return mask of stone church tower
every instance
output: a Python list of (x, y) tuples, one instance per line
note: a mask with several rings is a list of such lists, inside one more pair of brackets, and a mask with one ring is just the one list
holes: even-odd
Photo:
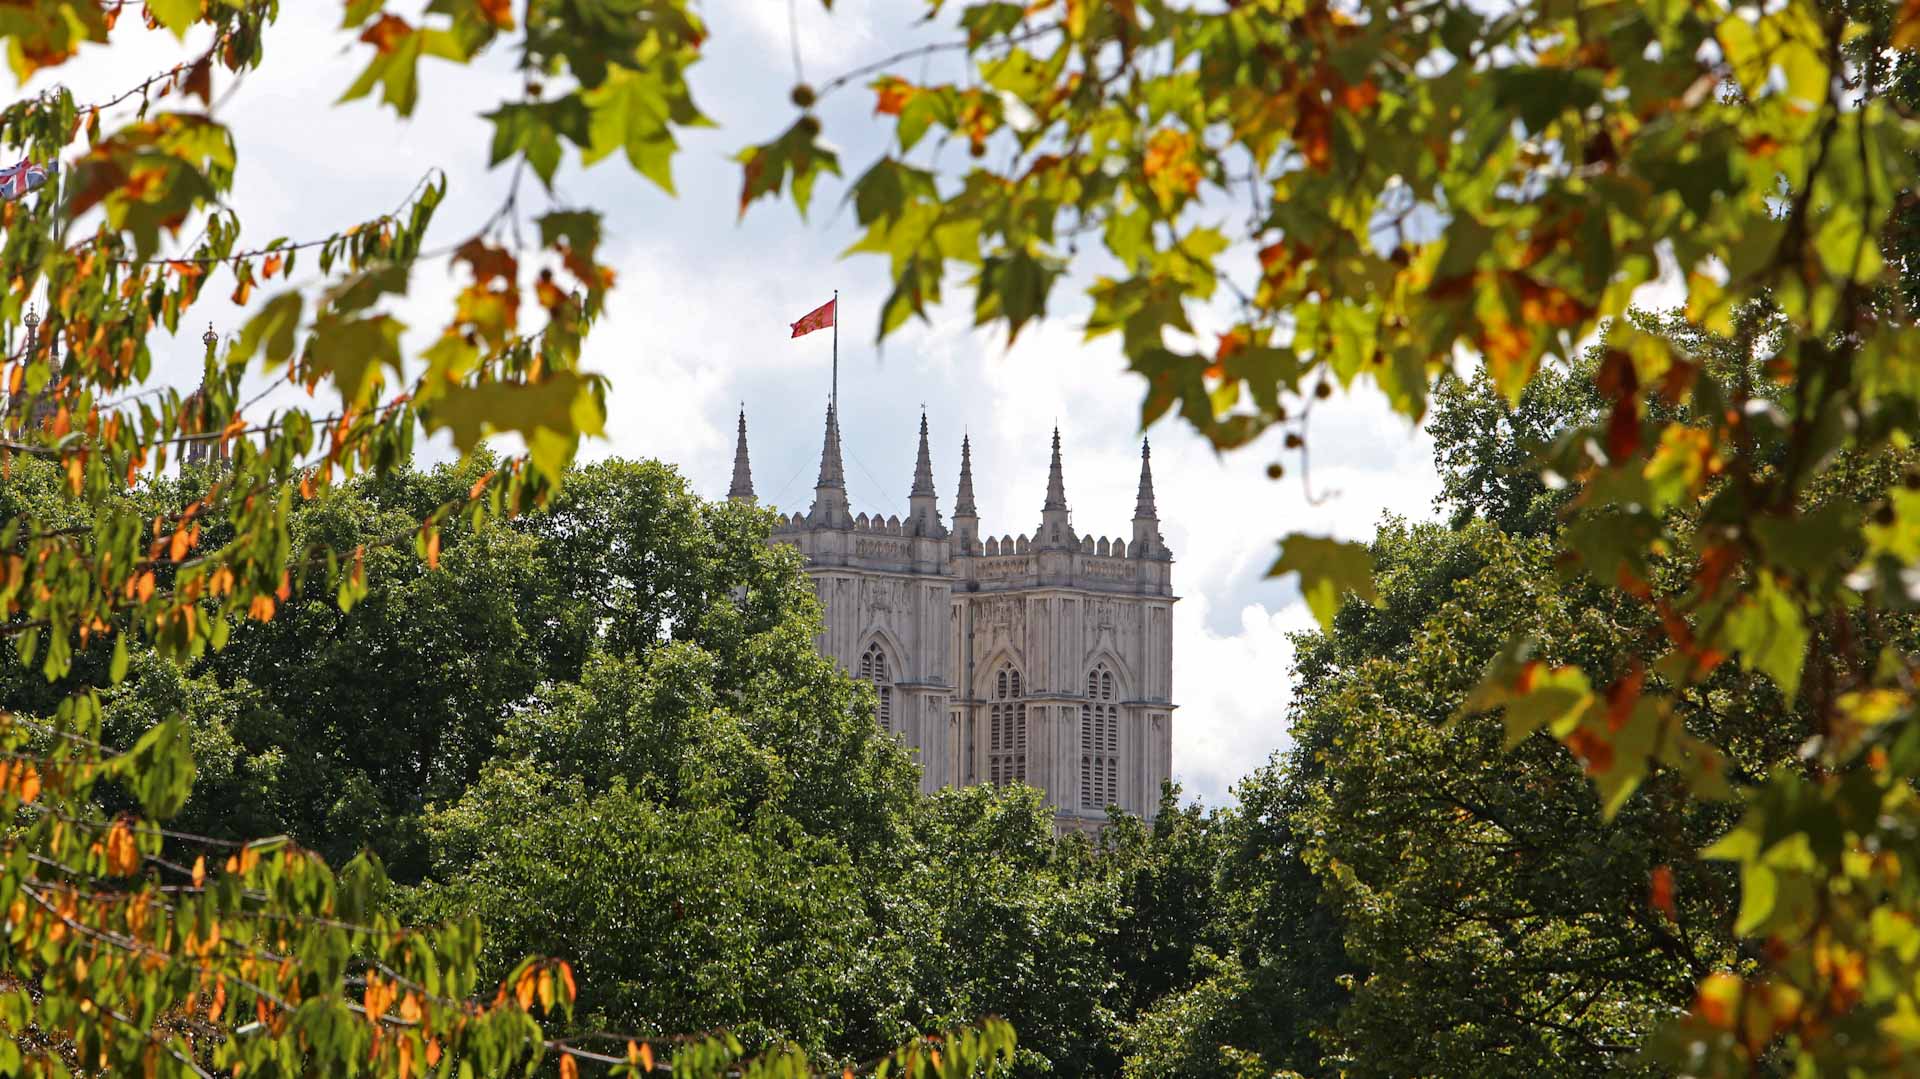
[[(1070, 517), (1057, 429), (1038, 529), (1030, 536), (983, 536), (976, 511), (970, 445), (964, 438), (952, 529), (943, 524), (937, 503), (924, 413), (906, 519), (851, 514), (845, 486), (836, 411), (829, 405), (814, 499), (806, 513), (783, 514), (771, 541), (797, 546), (825, 610), (825, 628), (816, 645), (848, 671), (875, 684), (877, 721), (918, 752), (925, 790), (968, 784), (1025, 782), (1045, 792), (1062, 830), (1097, 830), (1110, 804), (1151, 820), (1171, 771), (1171, 556), (1159, 533), (1148, 447), (1144, 444), (1131, 539), (1079, 536)], [(743, 409), (729, 498), (754, 501)]]

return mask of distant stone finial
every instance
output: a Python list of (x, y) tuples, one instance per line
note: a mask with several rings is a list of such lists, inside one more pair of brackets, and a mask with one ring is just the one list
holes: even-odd
[(41, 321), (35, 305), (30, 302), (22, 322), (27, 330), (30, 343), (36, 338), (37, 329)]
[(835, 404), (829, 403), (826, 415), (826, 426), (820, 468), (816, 486), (822, 488), (844, 488), (844, 477)]
[(826, 414), (826, 424), (819, 476), (816, 483), (815, 500), (807, 515), (808, 525), (816, 527), (849, 528), (853, 522), (846, 494), (837, 420), (837, 410), (830, 400)]
[(918, 449), (913, 484), (909, 497), (935, 497), (930, 454), (927, 417), (923, 409), (920, 420)]
[(219, 337), (215, 331), (212, 322), (209, 322), (206, 332), (202, 336), (203, 343), (207, 348), (211, 349), (218, 343)]
[(970, 447), (970, 439), (963, 434), (963, 441), (961, 467), (954, 513), (956, 519), (964, 517), (971, 518), (977, 517), (971, 468)]
[(1165, 560), (1171, 557), (1159, 532), (1150, 463), (1150, 446), (1143, 437), (1141, 477), (1133, 522), (1133, 541), (1126, 546), (1127, 557)]
[(1148, 440), (1143, 438), (1141, 455), (1142, 464), (1134, 516), (1138, 519), (1157, 519), (1150, 460), (1150, 446)]
[(739, 414), (737, 440), (732, 479), (728, 495), (729, 500), (753, 502), (756, 497), (751, 478), (744, 404), (742, 404)]
[(1053, 430), (1051, 459), (1047, 492), (1043, 510), (1066, 510), (1067, 505), (1064, 493), (1060, 435), (1057, 424)]

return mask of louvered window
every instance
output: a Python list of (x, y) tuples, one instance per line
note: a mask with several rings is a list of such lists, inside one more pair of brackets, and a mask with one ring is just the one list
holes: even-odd
[(998, 785), (1027, 781), (1027, 746), (1026, 707), (1024, 703), (1020, 673), (1007, 664), (997, 672), (994, 683), (994, 695), (989, 707), (989, 782)]
[(883, 729), (893, 733), (893, 687), (886, 655), (878, 643), (873, 643), (863, 655), (859, 667), (859, 677), (872, 683), (876, 693), (876, 720)]
[(1081, 710), (1081, 783), (1080, 806), (1087, 809), (1103, 809), (1117, 801), (1119, 716), (1114, 677), (1102, 664), (1088, 674), (1085, 697)]

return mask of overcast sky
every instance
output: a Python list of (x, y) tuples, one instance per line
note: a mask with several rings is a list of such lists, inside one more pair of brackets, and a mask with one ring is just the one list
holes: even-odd
[[(972, 330), (970, 303), (950, 303), (929, 325), (913, 324), (877, 352), (870, 341), (887, 285), (884, 259), (838, 257), (859, 235), (840, 182), (822, 181), (808, 222), (787, 205), (763, 203), (736, 220), (740, 173), (730, 154), (791, 124), (794, 40), (783, 0), (725, 0), (705, 6), (714, 36), (691, 77), (698, 102), (720, 126), (685, 139), (672, 199), (614, 159), (587, 170), (563, 168), (554, 200), (604, 210), (618, 286), (587, 348), (587, 367), (612, 379), (608, 439), (588, 446), (588, 456), (657, 457), (678, 465), (700, 493), (722, 498), (729, 480), (736, 408), (747, 407), (756, 487), (763, 503), (804, 511), (811, 496), (829, 380), (830, 334), (788, 340), (788, 324), (841, 290), (840, 390), (847, 480), (854, 511), (905, 515), (920, 407), (927, 408), (942, 515), (949, 518), (962, 432), (970, 432), (983, 531), (1030, 534), (1043, 501), (1050, 430), (1058, 423), (1076, 529), (1097, 535), (1128, 536), (1139, 462), (1141, 380), (1126, 373), (1116, 340), (1081, 341), (1086, 276), (1057, 286), (1049, 319), (1018, 339)], [(1312, 624), (1294, 586), (1262, 580), (1278, 536), (1293, 530), (1365, 539), (1384, 512), (1429, 517), (1436, 484), (1426, 437), (1368, 395), (1315, 414), (1312, 504), (1296, 476), (1271, 483), (1263, 469), (1281, 456), (1276, 436), (1222, 458), (1175, 420), (1155, 424), (1151, 436), (1162, 530), (1176, 558), (1174, 773), (1190, 795), (1221, 804), (1235, 782), (1284, 744), (1291, 648), (1286, 635)], [(366, 101), (334, 106), (367, 52), (333, 27), (339, 4), (297, 0), (268, 37), (268, 65), (245, 79), (218, 114), (235, 132), (241, 158), (232, 203), (246, 227), (243, 248), (280, 236), (306, 239), (393, 208), (431, 167), (451, 179), (429, 246), (468, 236), (500, 203), (507, 177), (486, 167), (490, 128), (478, 115), (518, 88), (504, 55), (466, 70), (424, 62), (420, 104), (409, 122)], [(920, 4), (840, 0), (831, 16), (804, 0), (793, 11), (806, 79), (814, 83), (933, 38), (907, 18)], [(107, 97), (196, 51), (124, 18), (115, 47), (33, 81), (28, 90), (62, 79), (83, 102)], [(850, 179), (876, 158), (891, 128), (872, 114), (873, 93), (858, 84), (822, 101), (818, 109)], [(162, 376), (180, 385), (198, 377), (198, 337), (209, 320), (228, 333), (245, 319), (221, 280), (211, 281), (177, 343), (156, 343)], [(428, 342), (443, 321), (453, 282), (439, 263), (415, 275), (411, 342)], [(935, 162), (958, 169), (967, 158), (949, 150)], [(919, 60), (899, 73), (921, 77)]]

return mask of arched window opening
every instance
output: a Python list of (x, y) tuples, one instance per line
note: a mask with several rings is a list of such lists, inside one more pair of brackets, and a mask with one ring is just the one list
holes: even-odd
[(877, 642), (870, 646), (862, 656), (859, 667), (859, 677), (873, 684), (876, 696), (876, 720), (881, 727), (890, 732), (894, 731), (892, 720), (893, 688), (889, 667), (885, 653)]
[(1088, 674), (1086, 696), (1081, 709), (1081, 783), (1080, 806), (1085, 809), (1103, 809), (1117, 801), (1119, 715), (1114, 676), (1103, 664)]
[(995, 696), (989, 707), (989, 781), (997, 786), (1026, 781), (1027, 747), (1026, 706), (1023, 699), (1020, 674), (1009, 665), (1003, 665), (996, 677), (994, 685)]

